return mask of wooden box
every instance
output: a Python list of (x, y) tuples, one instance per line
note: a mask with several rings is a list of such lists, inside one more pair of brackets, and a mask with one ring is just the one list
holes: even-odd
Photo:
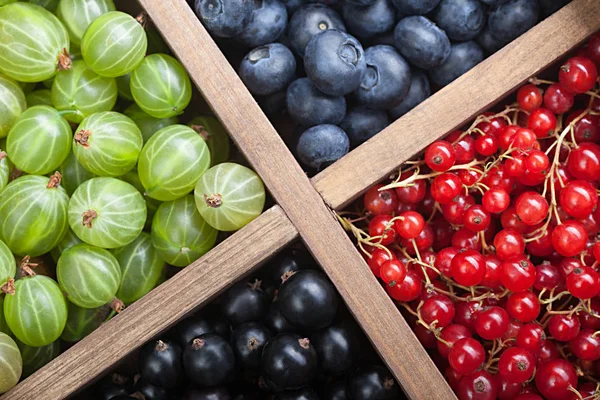
[(600, 28), (600, 0), (575, 0), (454, 82), (441, 90), (373, 138), (313, 178), (309, 179), (213, 40), (201, 24), (185, 0), (138, 0), (175, 54), (184, 65), (208, 104), (220, 119), (241, 151), (261, 177), (277, 204), (247, 226), (231, 236), (206, 255), (151, 292), (0, 398), (0, 400), (52, 400), (65, 398), (92, 382), (147, 341), (174, 324), (190, 312), (202, 306), (299, 237), (328, 275), (378, 352), (411, 399), (448, 400), (456, 397), (393, 303), (377, 281), (332, 212), (342, 208), (432, 142), (460, 126), (504, 97), (525, 81), (562, 57)]

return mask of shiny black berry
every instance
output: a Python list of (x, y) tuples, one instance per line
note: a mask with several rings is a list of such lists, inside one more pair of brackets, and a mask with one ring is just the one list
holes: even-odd
[(278, 301), (272, 302), (267, 313), (264, 320), (265, 325), (275, 334), (284, 333), (288, 333), (293, 332), (297, 330), (291, 323), (284, 318), (281, 314), (280, 306)]
[(321, 395), (321, 400), (349, 400), (350, 398), (348, 394), (347, 387), (347, 379), (344, 379), (328, 384), (324, 391)]
[(262, 352), (265, 345), (272, 337), (272, 333), (263, 325), (259, 323), (249, 322), (238, 326), (233, 332), (231, 341), (236, 359), (243, 368), (248, 369), (259, 369)]
[(223, 312), (229, 323), (234, 327), (245, 322), (260, 321), (266, 312), (267, 306), (267, 298), (262, 290), (260, 280), (250, 283), (245, 283), (239, 284), (228, 290), (222, 297), (222, 302)]
[(217, 386), (219, 387), (205, 388), (200, 388), (188, 389), (188, 390), (183, 397), (182, 400), (231, 400), (232, 397), (228, 389), (224, 386)]
[(320, 368), (324, 373), (332, 375), (339, 375), (344, 373), (350, 369), (358, 358), (360, 351), (360, 342), (354, 326), (348, 323), (336, 323), (311, 335), (312, 342), (318, 355)]
[(309, 339), (300, 336), (295, 334), (280, 334), (269, 341), (263, 351), (261, 362), (261, 369), (264, 379), (269, 385), (281, 390), (290, 390), (302, 388), (307, 385), (314, 379), (318, 362), (317, 358), (317, 354)]
[(143, 346), (140, 352), (138, 360), (139, 371), (143, 380), (153, 385), (165, 388), (173, 388), (177, 386), (182, 376), (182, 351), (180, 346), (176, 342), (165, 340), (159, 340), (150, 342)]
[(233, 351), (228, 342), (223, 338), (215, 334), (206, 334), (192, 340), (185, 348), (183, 356), (183, 363), (187, 376), (194, 382), (201, 385), (210, 386), (214, 386), (222, 384), (232, 377), (235, 367), (235, 359)]
[(270, 270), (269, 277), (278, 287), (288, 277), (290, 273), (309, 268), (312, 264), (311, 258), (305, 250), (297, 249), (287, 249), (280, 253), (270, 264)]
[(394, 400), (400, 398), (400, 388), (389, 371), (385, 368), (381, 366), (370, 366), (360, 368), (353, 376), (350, 381), (348, 388), (349, 396), (354, 400)]
[(142, 380), (141, 380), (136, 383), (134, 388), (135, 392), (143, 395), (145, 400), (169, 400), (169, 395), (168, 391), (163, 388), (156, 386), (150, 384)]
[(275, 396), (274, 400), (319, 400), (319, 397), (315, 391), (311, 388), (305, 388), (297, 390), (281, 393)]

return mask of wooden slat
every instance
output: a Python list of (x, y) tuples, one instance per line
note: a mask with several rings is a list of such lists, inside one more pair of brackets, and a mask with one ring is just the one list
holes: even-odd
[(575, 0), (562, 9), (437, 93), (374, 137), (313, 178), (312, 182), (327, 204), (334, 209), (341, 209), (404, 162), (421, 151), (429, 144), (460, 126), (555, 61), (600, 28), (600, 0)]
[(209, 35), (184, 0), (140, 0), (150, 17), (184, 65), (209, 104), (221, 120), (238, 146), (261, 177), (277, 202), (284, 210), (299, 232), (307, 247), (329, 276), (358, 322), (362, 327), (383, 359), (402, 385), (407, 394), (413, 399), (446, 400), (455, 398), (453, 393), (392, 302), (376, 280), (346, 234), (331, 213), (277, 133)]
[(2, 396), (0, 400), (57, 400), (65, 398), (101, 374), (150, 339), (175, 323), (189, 312), (206, 303), (292, 241), (297, 237), (297, 231), (279, 206), (275, 206), (220, 244), (206, 255), (186, 268), (141, 299), (30, 377)]

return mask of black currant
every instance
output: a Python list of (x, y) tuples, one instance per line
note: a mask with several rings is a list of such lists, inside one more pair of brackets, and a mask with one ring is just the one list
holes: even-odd
[(265, 345), (272, 336), (271, 332), (263, 325), (259, 323), (249, 322), (238, 326), (233, 332), (231, 342), (237, 360), (242, 367), (250, 370), (259, 368), (262, 352)]
[(314, 379), (318, 362), (317, 358), (317, 354), (309, 339), (300, 336), (295, 334), (280, 334), (269, 341), (263, 350), (261, 362), (261, 369), (263, 374), (263, 378), (268, 385), (280, 390), (289, 390), (302, 388), (308, 384)]
[(206, 334), (192, 340), (185, 348), (183, 356), (183, 363), (187, 376), (194, 382), (201, 385), (210, 386), (214, 386), (222, 384), (231, 378), (235, 368), (235, 359), (233, 351), (228, 342), (223, 338), (215, 334)]
[(143, 379), (150, 384), (164, 388), (173, 388), (177, 386), (182, 377), (182, 351), (180, 346), (176, 342), (165, 340), (158, 340), (145, 344), (140, 351), (138, 361), (139, 371)]

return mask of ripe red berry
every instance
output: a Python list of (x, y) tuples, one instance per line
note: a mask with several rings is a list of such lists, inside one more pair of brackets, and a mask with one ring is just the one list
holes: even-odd
[(501, 284), (500, 278), (502, 266), (502, 261), (495, 256), (491, 254), (485, 256), (486, 260), (486, 272), (484, 278), (480, 284), (489, 288), (494, 289), (498, 289)]
[(440, 271), (443, 275), (449, 278), (451, 277), (451, 263), (453, 258), (458, 254), (459, 250), (453, 247), (447, 247), (440, 250), (437, 255), (434, 262), (434, 267)]
[(516, 338), (516, 345), (529, 351), (532, 353), (536, 353), (541, 347), (546, 339), (546, 336), (542, 327), (536, 323), (529, 323), (522, 326)]
[(561, 255), (565, 257), (572, 257), (577, 255), (585, 249), (588, 235), (584, 225), (580, 222), (575, 220), (569, 220), (564, 222), (560, 225), (556, 226), (552, 234), (552, 243), (555, 250)]
[(548, 325), (548, 330), (551, 336), (556, 340), (563, 342), (567, 342), (573, 340), (578, 334), (581, 328), (579, 319), (576, 317), (570, 317), (567, 315), (562, 315), (552, 315), (550, 319)]
[(456, 154), (454, 148), (451, 143), (443, 140), (438, 140), (427, 147), (424, 157), (426, 163), (433, 171), (444, 172), (450, 169), (455, 164), (456, 158)]
[(372, 237), (377, 237), (381, 236), (380, 240), (376, 242), (382, 245), (386, 246), (392, 243), (396, 240), (396, 232), (393, 228), (394, 222), (390, 223), (392, 216), (388, 214), (381, 214), (375, 216), (369, 223), (369, 235)]
[(598, 196), (594, 187), (589, 182), (581, 180), (576, 180), (568, 183), (560, 192), (559, 202), (564, 211), (572, 217), (579, 219), (585, 218), (591, 214), (596, 209), (598, 202)]
[(558, 268), (548, 262), (544, 262), (536, 267), (536, 279), (534, 284), (534, 288), (538, 290), (547, 289), (545, 290), (550, 290), (558, 286), (562, 278)]
[(483, 156), (487, 157), (493, 155), (497, 152), (499, 147), (499, 143), (497, 137), (491, 134), (487, 134), (484, 136), (479, 136), (475, 141), (475, 149), (477, 153)]
[(462, 186), (462, 183), (460, 179), (457, 175), (450, 173), (444, 173), (439, 175), (432, 180), (430, 191), (432, 196), (438, 203), (443, 204), (451, 202), (454, 198), (460, 194)]
[(517, 101), (520, 108), (527, 112), (531, 112), (540, 107), (541, 107), (543, 99), (543, 94), (542, 90), (538, 87), (532, 84), (528, 84), (523, 86), (518, 90), (517, 95)]
[(501, 281), (505, 288), (511, 291), (516, 292), (525, 291), (532, 287), (536, 277), (536, 271), (534, 266), (529, 259), (528, 259), (523, 255), (517, 255), (509, 258), (504, 262), (502, 268)]
[(516, 133), (513, 139), (512, 143), (512, 147), (525, 151), (530, 149), (534, 147), (537, 142), (537, 136), (532, 130), (524, 128), (520, 128)]
[(543, 364), (539, 365), (535, 378), (536, 387), (543, 396), (548, 399), (563, 399), (572, 393), (568, 389), (577, 387), (577, 375), (575, 369), (572, 364), (568, 361), (560, 359), (556, 359)]
[(513, 229), (505, 229), (498, 232), (494, 238), (494, 242), (493, 242), (496, 252), (497, 257), (501, 260), (506, 260), (511, 257), (523, 254), (525, 250), (525, 241), (521, 233)]
[(577, 94), (585, 93), (594, 87), (598, 78), (598, 72), (594, 63), (589, 59), (585, 57), (581, 57), (577, 56), (570, 59), (564, 64), (560, 68), (558, 75), (560, 85), (572, 93)]
[(532, 150), (528, 156), (526, 157), (525, 164), (526, 169), (533, 173), (541, 173), (547, 170), (550, 166), (550, 162), (548, 156), (543, 152), (539, 150)]
[(506, 169), (507, 174), (513, 177), (520, 177), (524, 175), (527, 169), (526, 166), (526, 156), (517, 154), (506, 160), (504, 165)]
[(564, 114), (570, 110), (573, 106), (575, 101), (574, 95), (566, 90), (560, 85), (556, 83), (549, 86), (544, 94), (544, 106), (551, 111), (557, 115)]
[(404, 263), (398, 259), (394, 259), (386, 262), (382, 265), (380, 271), (381, 279), (389, 286), (394, 286), (403, 282), (405, 278), (407, 273), (407, 269)]
[(418, 298), (421, 293), (422, 287), (422, 282), (419, 276), (413, 271), (407, 271), (405, 279), (399, 284), (392, 286), (386, 285), (386, 290), (389, 295), (395, 300), (403, 302), (409, 302), (414, 300)]
[(552, 135), (556, 127), (557, 121), (556, 115), (551, 111), (547, 109), (543, 108), (539, 108), (531, 112), (528, 119), (527, 127), (532, 130), (535, 134), (537, 138), (544, 138)]
[(474, 196), (461, 194), (457, 196), (450, 202), (442, 205), (442, 213), (447, 221), (451, 224), (456, 225), (460, 225), (463, 223), (464, 215), (465, 211), (471, 206), (475, 204), (475, 200)]
[(567, 276), (566, 281), (567, 288), (572, 295), (580, 299), (589, 299), (597, 295), (600, 290), (600, 276), (593, 268), (586, 266), (576, 268)]
[(463, 338), (456, 342), (449, 353), (448, 358), (450, 365), (455, 371), (463, 375), (469, 374), (475, 372), (485, 360), (485, 350), (480, 342), (472, 338)]
[(474, 232), (479, 232), (485, 230), (490, 225), (491, 221), (491, 217), (489, 212), (484, 209), (482, 205), (473, 205), (466, 210), (464, 214), (463, 221), (464, 226), (468, 229)]
[(498, 364), (498, 371), (501, 377), (510, 382), (521, 383), (530, 379), (534, 372), (536, 364), (536, 361), (533, 355), (528, 351), (524, 349), (516, 347), (512, 347), (504, 351), (500, 356)]
[(494, 340), (502, 337), (508, 329), (510, 317), (509, 316), (505, 309), (497, 306), (493, 306), (479, 312), (476, 317), (475, 326), (476, 331), (479, 336), (486, 340)]
[(398, 235), (406, 239), (412, 239), (417, 237), (423, 230), (425, 226), (425, 221), (421, 214), (413, 211), (409, 211), (403, 213), (399, 215), (394, 223), (394, 228)]
[(600, 359), (600, 338), (598, 338), (594, 331), (590, 329), (585, 329), (580, 331), (576, 337), (568, 343), (573, 354), (580, 359), (590, 361), (595, 361)]
[(380, 278), (380, 269), (384, 263), (390, 260), (396, 259), (396, 256), (392, 252), (386, 251), (381, 248), (376, 248), (371, 254), (371, 258), (367, 262), (368, 266), (376, 277)]
[(379, 184), (374, 186), (365, 193), (364, 200), (365, 207), (372, 215), (386, 214), (390, 214), (394, 212), (398, 204), (397, 196), (393, 190), (387, 190), (379, 191), (379, 189), (385, 185)]
[(481, 370), (462, 377), (458, 384), (456, 391), (459, 399), (496, 400), (498, 389), (497, 381), (493, 375), (487, 371)]
[(459, 284), (465, 286), (475, 286), (481, 283), (485, 275), (486, 269), (486, 262), (484, 256), (479, 252), (472, 250), (466, 250), (456, 255), (452, 260), (451, 264), (452, 278)]
[[(442, 357), (447, 358), (452, 347), (456, 342), (464, 338), (472, 337), (472, 335), (468, 328), (462, 325), (456, 324), (452, 324), (445, 327), (440, 334), (440, 338), (441, 340), (437, 342), (437, 348), (439, 352)], [(448, 347), (447, 342), (451, 347)]]
[(538, 318), (541, 308), (538, 298), (534, 293), (528, 291), (524, 291), (511, 294), (507, 301), (506, 308), (507, 311), (511, 317), (521, 322), (525, 323), (533, 321)]
[(549, 206), (547, 201), (543, 196), (536, 192), (528, 191), (521, 194), (517, 199), (515, 203), (515, 207), (516, 213), (521, 221), (527, 225), (536, 225), (543, 221), (548, 215)]
[(576, 148), (571, 151), (567, 162), (567, 166), (570, 173), (577, 179), (588, 181), (595, 181), (600, 179), (600, 146), (595, 143), (582, 143)]
[(420, 310), (421, 317), (428, 325), (432, 325), (436, 320), (435, 327), (444, 327), (449, 325), (453, 320), (455, 312), (454, 303), (446, 295), (435, 295), (425, 300)]
[(486, 191), (482, 198), (482, 205), (488, 212), (493, 213), (500, 213), (507, 209), (510, 204), (510, 197), (508, 193), (505, 188), (498, 186), (493, 186), (488, 190)]
[[(588, 114), (580, 118), (574, 125), (574, 135), (577, 143), (590, 142), (598, 143), (600, 140), (600, 116)], [(564, 123), (565, 127), (572, 122), (586, 110), (575, 110), (570, 113)]]

